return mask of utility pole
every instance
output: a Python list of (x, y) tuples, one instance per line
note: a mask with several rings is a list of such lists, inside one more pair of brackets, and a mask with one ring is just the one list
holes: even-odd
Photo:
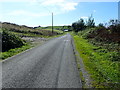
[(53, 33), (53, 11), (52, 13), (52, 35)]
[(120, 24), (120, 0), (118, 3), (118, 24)]

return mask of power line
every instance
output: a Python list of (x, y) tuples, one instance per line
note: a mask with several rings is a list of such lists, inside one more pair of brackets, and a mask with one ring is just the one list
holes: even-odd
[[(52, 35), (53, 33), (53, 12), (50, 12), (52, 11), (47, 8), (48, 7), (42, 6), (51, 13), (52, 13)], [(40, 2), (37, 0), (36, 1), (40, 4), (42, 4), (42, 2)]]
[[(48, 11), (51, 13), (51, 10), (44, 6), (41, 7), (43, 7)], [(39, 3), (41, 6), (42, 4), (42, 2), (41, 2), (37, 0), (36, 0), (38, 4)]]

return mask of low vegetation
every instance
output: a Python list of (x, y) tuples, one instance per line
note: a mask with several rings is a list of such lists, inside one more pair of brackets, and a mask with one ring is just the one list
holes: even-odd
[(120, 77), (117, 77), (120, 75), (119, 68), (119, 61), (117, 60), (120, 60), (120, 54), (117, 52), (110, 52), (106, 49), (104, 49), (101, 47), (95, 46), (88, 42), (88, 41), (77, 35), (74, 35), (74, 39), (76, 47), (80, 54), (80, 55), (83, 59), (84, 65), (85, 63), (86, 68), (89, 72), (90, 73), (92, 78), (94, 79), (93, 86), (94, 87), (100, 88), (107, 87), (111, 87), (111, 88), (115, 87), (115, 84), (119, 82), (119, 79)]
[[(58, 31), (64, 31), (62, 30), (67, 29), (71, 31), (71, 26), (70, 25), (64, 26), (66, 25), (62, 26), (53, 26), (54, 29)], [(52, 28), (52, 26), (49, 26), (45, 27), (39, 27), (35, 29), (41, 29), (46, 30), (47, 29), (48, 30)]]
[[(0, 34), (2, 37), (2, 54), (0, 56), (1, 59), (5, 59), (12, 56), (17, 54), (23, 51), (32, 47), (33, 46), (32, 43), (28, 42), (27, 42), (21, 38), (26, 37), (33, 37), (48, 38), (55, 37), (57, 35), (63, 34), (57, 31), (57, 30), (53, 32), (53, 33), (49, 30), (36, 29), (35, 27), (29, 27), (24, 25), (20, 25), (22, 26), (16, 24), (5, 22), (2, 23), (1, 21), (0, 23), (2, 27), (0, 27)], [(38, 27), (40, 27), (39, 25)]]
[(10, 33), (11, 32), (6, 30), (8, 29), (2, 29), (2, 52), (8, 51), (8, 50), (12, 49), (23, 46), (24, 44), (25, 46), (25, 42), (20, 38), (14, 34)]
[(53, 34), (51, 31), (47, 30), (46, 31), (41, 29), (37, 29), (33, 27), (29, 27), (24, 25), (20, 25), (22, 26), (16, 24), (5, 22), (1, 23), (0, 24), (2, 24), (2, 28), (4, 28), (13, 33), (21, 37), (28, 36), (33, 36), (44, 37), (48, 37), (56, 35), (60, 34), (59, 33), (54, 31)]
[(5, 52), (2, 52), (2, 54), (0, 54), (0, 58), (3, 60), (7, 58), (22, 52), (32, 47), (31, 45), (27, 44), (24, 45), (18, 48), (11, 49)]
[[(120, 64), (119, 59), (120, 61), (120, 25), (118, 20), (112, 20), (108, 23), (112, 23), (110, 25), (106, 27), (102, 24), (100, 24), (97, 26), (96, 26), (93, 24), (92, 24), (88, 26), (88, 23), (86, 24), (85, 25), (84, 21), (80, 20), (80, 25), (78, 21), (77, 24), (78, 22), (77, 26), (75, 26), (74, 27), (75, 23), (72, 24), (73, 28), (72, 26), (74, 32), (73, 36), (76, 48), (83, 60), (85, 67), (89, 73), (92, 79), (93, 79), (92, 86), (96, 88), (119, 88), (120, 78), (119, 66)], [(88, 22), (94, 23), (93, 19), (91, 17), (91, 21), (90, 18), (89, 18)], [(83, 25), (84, 28), (82, 28), (79, 26)], [(78, 27), (80, 28), (78, 29), (75, 28)]]

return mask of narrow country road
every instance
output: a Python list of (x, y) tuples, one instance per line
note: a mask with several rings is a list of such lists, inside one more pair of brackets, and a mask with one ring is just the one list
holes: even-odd
[(2, 87), (5, 88), (82, 88), (81, 80), (80, 79), (76, 64), (75, 57), (73, 53), (72, 41), (70, 33), (65, 35), (48, 41), (42, 45), (29, 50), (28, 51), (21, 54), (17, 55), (14, 57), (10, 58), (4, 62), (2, 62)]

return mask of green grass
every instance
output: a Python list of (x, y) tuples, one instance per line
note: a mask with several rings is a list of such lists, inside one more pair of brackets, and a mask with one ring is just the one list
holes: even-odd
[[(1, 52), (1, 54), (0, 54), (0, 59), (4, 60), (5, 59), (12, 56), (17, 55), (19, 53), (23, 52), (24, 51), (31, 48), (32, 47), (36, 46), (36, 45), (40, 45), (36, 43), (34, 46), (33, 44), (30, 43), (27, 43), (26, 45), (23, 46), (18, 48), (15, 48), (15, 49), (11, 49), (5, 52)], [(55, 36), (47, 37), (48, 38), (52, 39), (52, 38), (58, 37), (63, 35), (66, 34), (65, 32), (64, 34), (56, 35)], [(39, 35), (35, 35), (39, 37)], [(18, 35), (18, 32), (17, 35)], [(45, 37), (46, 38), (46, 37)]]
[[(118, 54), (117, 52), (110, 52), (106, 50), (108, 49), (103, 49), (100, 47), (93, 46), (92, 44), (87, 41), (89, 40), (84, 39), (81, 37), (77, 35), (73, 35), (74, 40), (76, 48), (82, 58), (85, 65), (85, 67), (89, 72), (91, 76), (91, 77), (93, 80), (92, 85), (93, 83), (93, 87), (98, 88), (103, 88), (107, 87), (109, 88), (118, 87), (118, 84), (115, 83), (120, 83), (119, 80), (120, 80), (119, 63), (120, 65), (119, 61), (113, 61), (114, 57), (117, 57), (118, 59), (119, 55)], [(117, 56), (118, 55), (118, 58)]]
[[(59, 33), (63, 33), (63, 31), (54, 29), (53, 31), (58, 32)], [(52, 31), (51, 29), (41, 29), (44, 30)]]
[[(35, 30), (37, 30), (41, 29), (42, 30), (52, 31), (52, 28), (51, 27), (43, 28), (45, 27), (40, 27)], [(61, 30), (57, 30), (55, 27), (53, 31), (59, 33), (63, 33), (63, 31)]]
[[(34, 29), (31, 27), (24, 26), (20, 26), (16, 24), (8, 23), (0, 23), (2, 24), (2, 28), (0, 28), (0, 34), (4, 34), (2, 33), (4, 29), (5, 31), (10, 33), (15, 36), (18, 37), (22, 40), (21, 37), (36, 37), (49, 38), (49, 39), (61, 36), (61, 35), (65, 35), (60, 31), (58, 30), (54, 30), (54, 31), (53, 35), (50, 28), (49, 28), (45, 30), (38, 29)], [(1, 51), (0, 58), (4, 60), (5, 59), (12, 56), (17, 54), (28, 49), (32, 47), (33, 45), (32, 43), (32, 46), (31, 45), (30, 41), (29, 44), (25, 44), (24, 46), (17, 47), (19, 48), (14, 47), (14, 49), (11, 49), (11, 48), (5, 51), (6, 52), (2, 52)], [(12, 45), (7, 46), (10, 47), (8, 46), (13, 46), (13, 44), (9, 43), (10, 44)], [(11, 34), (9, 34), (5, 36), (7, 36), (7, 37)], [(36, 45), (35, 44), (34, 46), (38, 45), (35, 43)], [(10, 37), (11, 42), (12, 41), (13, 42), (11, 39)], [(7, 39), (6, 42), (9, 42), (7, 41), (8, 39)], [(18, 42), (17, 45), (19, 44)]]
[(33, 45), (29, 45), (27, 44), (23, 46), (18, 48), (12, 49), (8, 50), (10, 51), (3, 52), (0, 54), (0, 58), (3, 60), (7, 58), (22, 52), (26, 50), (31, 48), (32, 46)]

